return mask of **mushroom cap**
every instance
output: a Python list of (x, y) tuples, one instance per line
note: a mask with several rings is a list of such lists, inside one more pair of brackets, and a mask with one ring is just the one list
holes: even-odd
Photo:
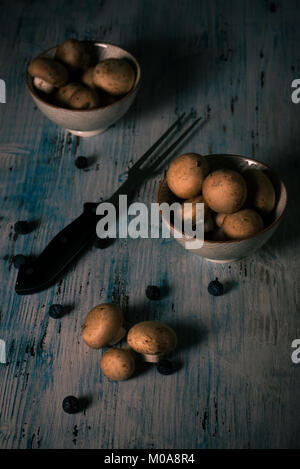
[(129, 330), (127, 340), (129, 346), (138, 353), (151, 355), (154, 354), (166, 353), (174, 349), (177, 344), (177, 336), (173, 329), (166, 325), (158, 321), (145, 321), (136, 324)]
[(212, 210), (218, 213), (233, 213), (241, 209), (247, 197), (247, 185), (242, 175), (236, 171), (228, 168), (221, 168), (223, 169), (218, 169), (209, 174), (203, 181), (202, 192), (205, 201)]
[[(205, 217), (210, 211), (209, 208), (206, 203), (205, 205), (204, 199), (202, 195), (199, 195), (186, 200), (182, 203), (182, 207), (183, 219), (191, 219), (194, 224), (196, 221), (196, 204), (199, 203), (203, 203), (204, 205), (204, 213)], [(188, 204), (186, 203), (192, 204), (190, 208), (185, 208), (183, 204)]]
[(83, 340), (92, 348), (100, 348), (106, 346), (111, 341), (112, 341), (119, 331), (122, 325), (123, 319), (122, 312), (119, 306), (114, 304), (104, 303), (106, 304), (100, 304), (94, 307), (87, 315), (83, 324), (82, 333)]
[(106, 377), (112, 380), (121, 381), (125, 380), (129, 378), (133, 375), (135, 368), (135, 360), (133, 354), (130, 349), (110, 348), (104, 352), (101, 359), (100, 364), (102, 371)]
[(71, 38), (58, 45), (57, 50), (56, 48), (55, 58), (67, 66), (71, 70), (69, 71), (75, 72), (81, 69), (85, 69), (88, 66), (90, 59), (86, 51), (85, 44), (76, 39)]
[(195, 153), (187, 153), (176, 158), (169, 167), (166, 177), (168, 186), (173, 193), (179, 198), (188, 199), (192, 198), (200, 194), (201, 192), (203, 182), (209, 171), (209, 166), (206, 157)]
[(94, 82), (93, 77), (94, 71), (94, 67), (90, 67), (86, 70), (85, 70), (81, 77), (81, 81), (88, 87), (93, 89), (97, 88)]
[(70, 107), (73, 109), (92, 109), (98, 107), (100, 103), (100, 101), (98, 93), (94, 90), (84, 87), (83, 87), (74, 92), (70, 100)]
[(135, 80), (135, 72), (133, 68), (127, 60), (123, 59), (110, 58), (104, 60), (100, 62), (95, 66), (94, 71), (93, 80), (95, 84), (104, 90), (108, 93), (116, 96), (123, 95), (129, 92), (132, 88), (134, 84)]
[(222, 229), (226, 235), (231, 239), (243, 239), (254, 235), (263, 229), (264, 225), (263, 220), (259, 213), (254, 210), (250, 209), (244, 209), (234, 213), (226, 215), (222, 225)]
[(267, 175), (262, 171), (258, 169), (250, 168), (244, 172), (243, 175), (246, 181), (248, 189), (248, 195), (246, 203), (253, 207), (261, 212), (266, 214), (272, 212), (275, 206), (276, 200), (276, 196), (274, 187), (271, 181)]
[(64, 107), (69, 107), (70, 105), (70, 101), (73, 95), (79, 90), (83, 87), (83, 85), (79, 83), (75, 82), (71, 82), (61, 87), (57, 90), (55, 96), (56, 103)]
[(86, 87), (80, 83), (72, 82), (58, 89), (55, 96), (55, 99), (58, 105), (69, 108), (74, 109), (92, 109), (100, 105), (100, 98), (97, 91), (91, 89)]
[(226, 214), (224, 213), (216, 213), (215, 218), (216, 225), (220, 228), (221, 227), (226, 216)]
[(28, 72), (31, 76), (40, 78), (51, 84), (56, 87), (60, 87), (65, 85), (68, 82), (69, 76), (67, 69), (60, 63), (51, 58), (45, 57), (40, 57), (35, 59), (30, 63), (28, 68)]

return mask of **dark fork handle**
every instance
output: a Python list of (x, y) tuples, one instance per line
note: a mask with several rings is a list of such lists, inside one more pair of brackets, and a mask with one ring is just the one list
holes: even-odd
[(19, 271), (15, 288), (18, 294), (25, 294), (34, 293), (42, 290), (53, 284), (62, 274), (69, 265), (96, 237), (96, 224), (100, 217), (96, 216), (93, 210), (85, 210), (82, 214), (55, 236), (40, 255), (32, 262), (24, 264)]

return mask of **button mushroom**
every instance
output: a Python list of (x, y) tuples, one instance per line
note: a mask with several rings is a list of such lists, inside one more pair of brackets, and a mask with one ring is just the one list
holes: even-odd
[(251, 168), (242, 173), (246, 181), (248, 190), (248, 200), (249, 204), (262, 213), (265, 214), (271, 213), (275, 206), (276, 201), (276, 197), (275, 190), (271, 181), (267, 175), (263, 171), (256, 169), (251, 169)]
[[(214, 226), (214, 222), (212, 216), (212, 212), (204, 201), (203, 195), (198, 195), (198, 196), (185, 200), (181, 205), (180, 211), (181, 209), (182, 218), (184, 222), (190, 221), (194, 225), (201, 220), (197, 220), (196, 204), (200, 203), (204, 203), (204, 231), (205, 233), (213, 230)], [(184, 204), (190, 204), (189, 206)]]
[(132, 88), (134, 84), (135, 80), (135, 72), (133, 68), (128, 61), (124, 59), (110, 58), (102, 61), (95, 66), (94, 71), (93, 80), (96, 85), (108, 93), (117, 96), (127, 94)]
[(85, 343), (90, 347), (96, 349), (109, 345), (113, 345), (120, 341), (125, 336), (125, 330), (122, 326), (123, 320), (122, 311), (118, 305), (106, 303), (95, 306), (87, 315), (84, 322), (82, 330), (82, 336)]
[(55, 58), (61, 62), (68, 67), (71, 72), (77, 72), (82, 69), (85, 69), (89, 66), (90, 58), (86, 50), (85, 43), (81, 42), (76, 39), (69, 39), (58, 45), (55, 55)]
[(236, 171), (226, 168), (213, 171), (204, 180), (202, 188), (203, 197), (208, 206), (214, 211), (218, 213), (227, 213), (225, 214), (233, 213), (241, 209), (247, 197), (247, 186), (245, 181), (241, 174)]
[(215, 219), (216, 225), (220, 228), (221, 228), (224, 220), (226, 216), (226, 214), (224, 213), (216, 213), (215, 215)]
[(209, 171), (209, 167), (207, 159), (203, 156), (195, 153), (188, 153), (180, 156), (172, 162), (167, 172), (167, 184), (171, 191), (179, 198), (188, 199), (195, 197), (201, 193), (202, 184)]
[(204, 216), (208, 215), (209, 210), (208, 206), (204, 203), (204, 199), (202, 195), (201, 195), (185, 200), (183, 204), (190, 204), (190, 206), (186, 206), (182, 205), (182, 218), (185, 220), (191, 220), (193, 224), (196, 223), (197, 219), (196, 214), (197, 216), (196, 208), (198, 203), (203, 203), (204, 205)]
[(45, 57), (41, 57), (33, 60), (30, 64), (28, 68), (28, 72), (33, 78), (33, 83), (36, 88), (42, 91), (47, 94), (49, 94), (53, 91), (55, 87), (59, 88), (67, 83), (69, 77), (67, 69), (61, 64), (53, 59)]
[(94, 90), (87, 88), (81, 84), (73, 82), (75, 83), (70, 83), (58, 89), (55, 96), (56, 103), (64, 107), (75, 109), (92, 109), (99, 106), (100, 100), (98, 93)]
[(100, 364), (101, 369), (105, 376), (110, 379), (116, 381), (121, 381), (129, 379), (133, 375), (135, 368), (135, 359), (132, 352), (129, 348), (125, 348), (121, 349), (117, 348), (111, 348), (106, 350), (102, 356)]
[(96, 89), (97, 87), (94, 82), (93, 77), (94, 71), (94, 67), (91, 67), (84, 71), (84, 72), (81, 77), (81, 80), (83, 84), (92, 89)]
[(158, 321), (144, 321), (133, 326), (129, 331), (127, 339), (128, 344), (133, 350), (142, 355), (145, 361), (154, 363), (159, 361), (161, 357), (176, 348), (177, 342), (177, 336), (173, 329), (166, 325)]
[(262, 217), (254, 210), (250, 209), (244, 209), (234, 213), (226, 215), (222, 225), (222, 229), (228, 238), (233, 239), (244, 239), (254, 235), (263, 229), (264, 225)]

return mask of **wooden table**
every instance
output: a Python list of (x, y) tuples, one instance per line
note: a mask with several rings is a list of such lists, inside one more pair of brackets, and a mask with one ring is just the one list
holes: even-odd
[[(291, 362), (291, 342), (300, 336), (299, 299), (299, 107), (291, 102), (291, 81), (300, 77), (299, 43), (300, 2), (180, 0), (52, 1), (46, 2), (1, 1), (0, 56), (0, 76), (7, 86), (7, 103), (0, 105), (1, 260), (0, 335), (7, 347), (7, 364), (0, 364), (0, 448), (300, 448), (300, 366)], [(265, 162), (280, 173), (286, 182), (289, 194), (288, 212), (278, 231), (269, 243), (253, 256), (231, 264), (211, 264), (185, 251), (173, 240), (118, 240), (106, 250), (90, 249), (57, 285), (32, 296), (17, 296), (14, 290), (17, 273), (11, 262), (15, 254), (37, 255), (54, 235), (81, 212), (83, 203), (107, 197), (119, 186), (121, 174), (149, 147), (180, 113), (194, 108), (200, 116), (210, 114), (210, 122), (200, 131), (195, 133), (178, 151), (243, 154)], [(125, 117), (102, 135), (88, 139), (78, 139), (46, 119), (35, 106), (25, 86), (24, 74), (27, 63), (40, 52), (70, 37), (116, 43), (131, 51), (140, 60), (143, 71), (142, 85), (134, 105)], [(158, 319), (174, 327), (178, 334), (179, 345), (175, 358), (180, 365), (178, 373), (163, 377), (152, 367), (127, 382), (110, 382), (100, 373), (99, 362), (102, 352), (89, 349), (81, 340), (81, 326), (86, 313), (96, 304), (108, 301), (119, 302), (123, 309), (127, 327), (141, 320)], [(62, 411), (62, 399), (69, 394), (87, 398), (88, 406), (83, 413), (69, 415)], [(151, 204), (162, 176), (161, 172), (145, 183), (135, 199)], [(16, 220), (34, 220), (38, 226), (30, 235), (14, 235), (13, 227)], [(226, 295), (216, 298), (207, 293), (207, 284), (217, 276), (226, 286)], [(50, 318), (47, 311), (52, 303), (68, 305), (71, 311), (59, 321)], [(149, 301), (144, 294), (148, 284), (162, 286), (165, 294), (161, 301)], [(90, 167), (82, 171), (75, 167), (74, 160), (77, 155), (88, 156)]]

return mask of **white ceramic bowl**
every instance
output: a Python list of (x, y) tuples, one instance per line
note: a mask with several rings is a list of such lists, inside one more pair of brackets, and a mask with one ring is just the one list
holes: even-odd
[[(228, 167), (240, 171), (241, 173), (250, 167), (262, 170), (269, 176), (274, 186), (276, 194), (276, 206), (270, 218), (266, 227), (255, 235), (242, 240), (215, 241), (209, 240), (205, 240), (203, 246), (199, 249), (189, 249), (189, 251), (210, 261), (221, 263), (231, 262), (250, 255), (265, 244), (273, 234), (277, 228), (285, 211), (287, 204), (287, 191), (285, 185), (277, 174), (268, 167), (258, 161), (239, 155), (207, 155), (211, 170), (224, 167)], [(158, 188), (157, 199), (158, 203), (166, 202), (170, 204), (178, 200), (174, 194), (170, 191), (165, 178)], [(163, 222), (169, 226), (172, 236), (174, 236), (175, 229), (173, 224), (169, 222), (162, 214)], [(183, 247), (187, 241), (192, 242), (182, 234), (182, 238), (174, 237)]]
[[(135, 98), (139, 87), (141, 76), (141, 69), (139, 64), (133, 55), (118, 46), (106, 43), (91, 42), (87, 42), (88, 46), (93, 48), (93, 52), (96, 56), (98, 61), (109, 58), (123, 58), (128, 59), (135, 70), (136, 75), (135, 84), (130, 92), (112, 104), (106, 106), (88, 110), (76, 110), (63, 108), (47, 102), (33, 85), (33, 78), (26, 72), (26, 80), (27, 86), (32, 97), (36, 104), (43, 114), (47, 116), (50, 120), (74, 134), (84, 137), (90, 137), (101, 133), (121, 118), (128, 110)], [(39, 57), (47, 57), (54, 58), (57, 46), (56, 46), (39, 55)]]

